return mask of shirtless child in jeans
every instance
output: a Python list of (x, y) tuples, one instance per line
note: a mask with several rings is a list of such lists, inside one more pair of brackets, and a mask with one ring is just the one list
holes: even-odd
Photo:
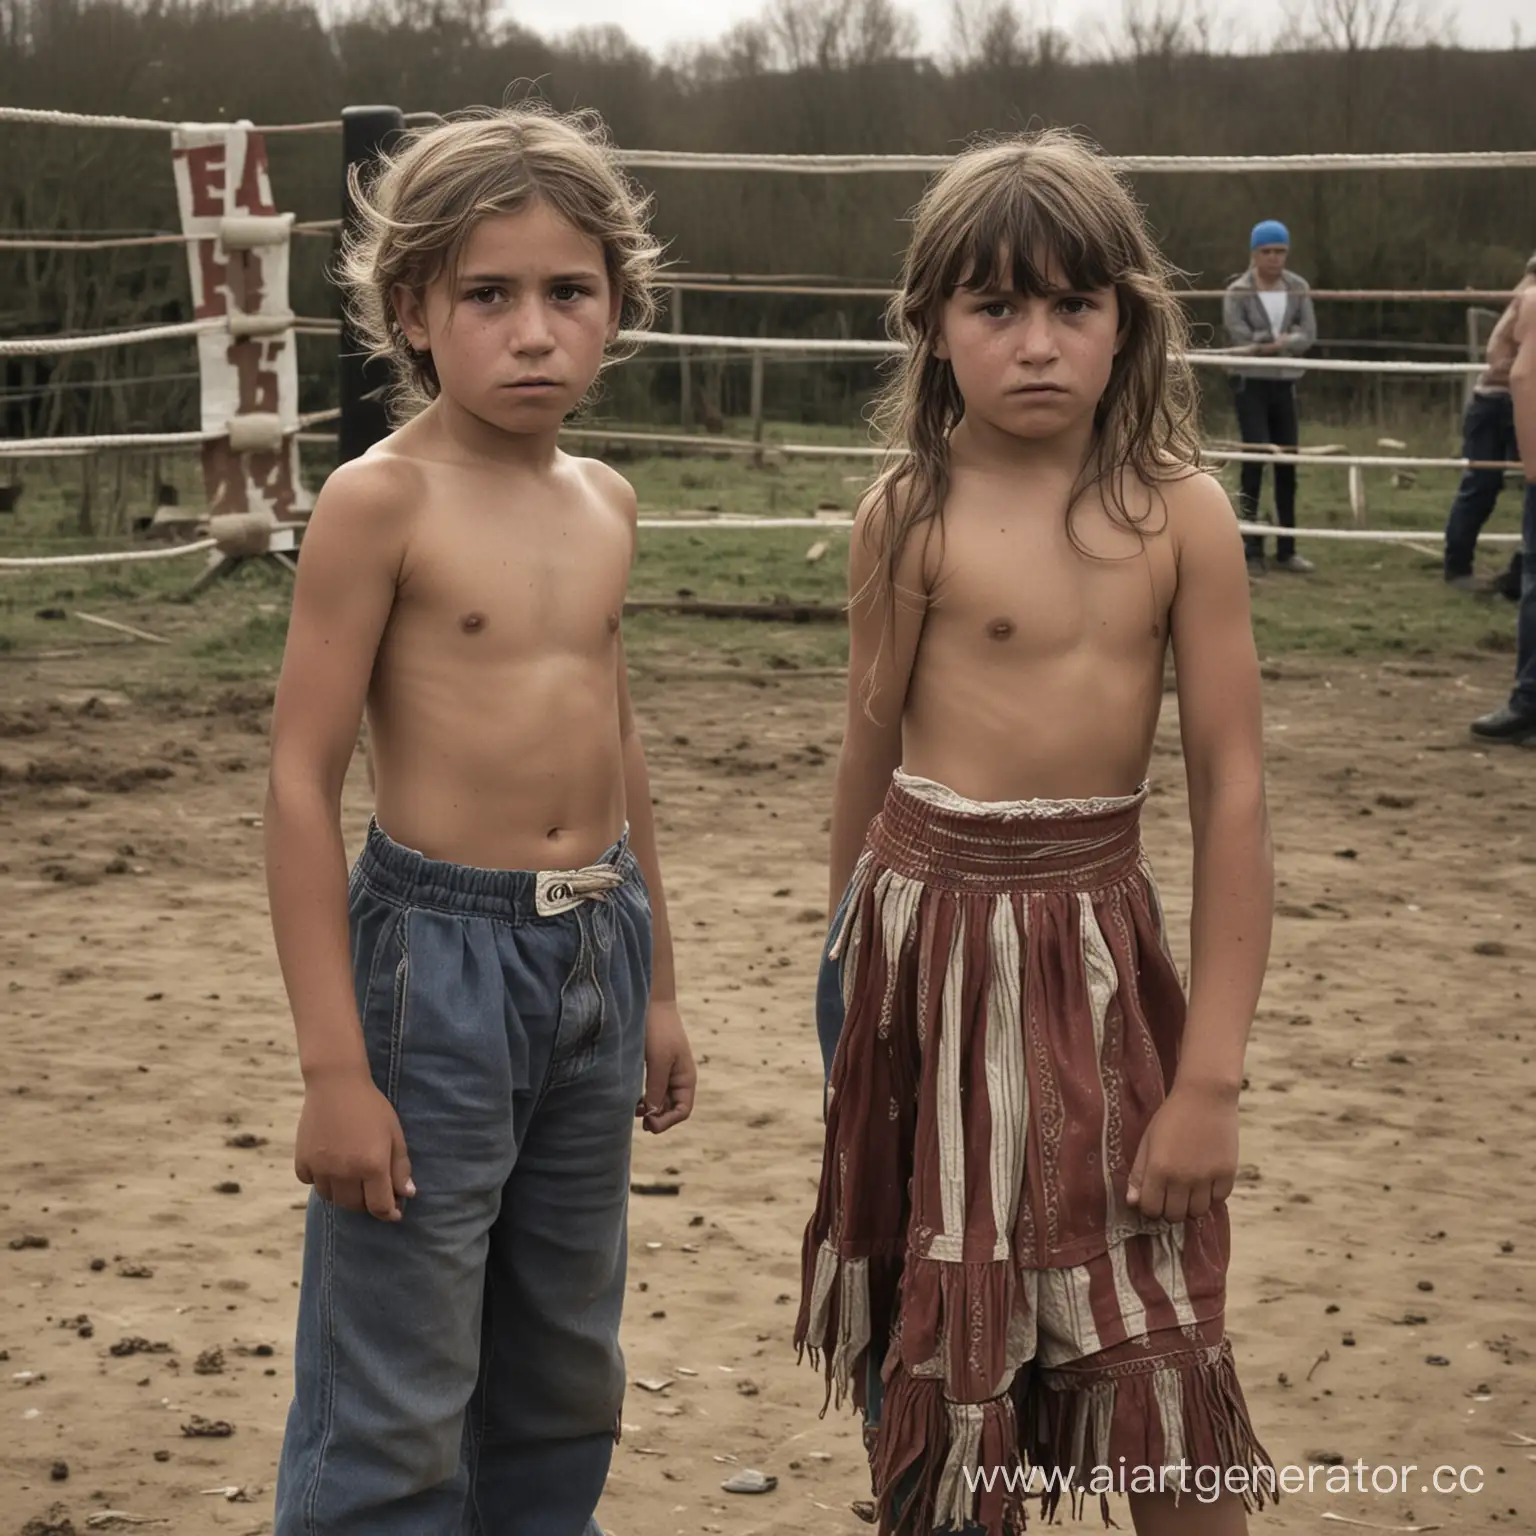
[[(620, 1418), (625, 1372), (617, 1338), (624, 1288), (629, 1157), (634, 1118), (662, 1133), (691, 1113), (695, 1073), (678, 1011), (644, 755), (631, 710), (620, 621), (636, 538), (635, 493), (614, 471), (561, 453), (557, 433), (594, 381), (622, 324), (646, 323), (657, 248), (593, 124), (522, 109), (459, 119), (412, 137), (360, 199), (365, 227), (345, 256), (349, 299), (376, 352), (394, 364), (403, 426), (327, 481), (306, 534), (276, 712), (266, 826), (269, 899), (306, 1084), (295, 1169), (311, 1185), (291, 1406), (278, 1480), (275, 1536), (591, 1536)], [(341, 787), (367, 707), (377, 812), (349, 884), (340, 823)]]

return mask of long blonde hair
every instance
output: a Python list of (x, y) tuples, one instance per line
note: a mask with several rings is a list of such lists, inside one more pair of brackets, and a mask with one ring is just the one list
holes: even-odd
[(1123, 339), (1096, 414), (1093, 447), (1068, 503), (1068, 523), (1083, 495), (1098, 486), (1113, 519), (1140, 533), (1148, 513), (1130, 507), (1124, 489), (1129, 478), (1149, 486), (1198, 467), (1197, 389), (1187, 360), (1188, 327), (1173, 287), (1174, 270), (1159, 253), (1138, 204), (1108, 162), (1083, 140), (1060, 129), (978, 144), (961, 155), (932, 182), (917, 206), (899, 288), (887, 308), (887, 331), (904, 348), (875, 407), (874, 420), (890, 451), (870, 495), (876, 515), (865, 525), (882, 554), (884, 596), (894, 610), (897, 570), (914, 532), (939, 527), (949, 487), (949, 437), (965, 410), (951, 365), (935, 354), (942, 308), (958, 289), (1046, 294), (1052, 266), (1075, 290), (1115, 289)]
[[(620, 324), (623, 329), (648, 330), (656, 312), (652, 283), (662, 250), (645, 226), (650, 204), (621, 173), (597, 113), (559, 115), (534, 102), (513, 108), (473, 110), (406, 135), (366, 181), (355, 166), (348, 171), (349, 190), (357, 208), (357, 229), (344, 240), (338, 275), (352, 322), (374, 357), (387, 360), (393, 373), (392, 416), (397, 423), (417, 413), (438, 396), (439, 385), (432, 358), (410, 346), (396, 314), (393, 293), (397, 286), (419, 293), (457, 264), (472, 229), (486, 217), (516, 211), (539, 199), (602, 246), (609, 281), (620, 297)], [(607, 362), (624, 354), (610, 347)]]

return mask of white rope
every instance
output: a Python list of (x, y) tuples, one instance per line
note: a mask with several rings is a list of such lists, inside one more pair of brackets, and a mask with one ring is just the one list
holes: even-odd
[[(107, 434), (27, 440), (0, 440), (0, 458), (36, 458), (74, 456), (102, 451), (133, 451), (188, 448), (227, 438), (228, 432), (222, 430), (165, 433)], [(342, 413), (338, 408), (300, 416), (293, 431), (304, 437), (308, 428), (338, 419)]]
[(162, 549), (89, 553), (76, 555), (45, 557), (0, 557), (0, 569), (15, 570), (97, 565), (101, 564), (163, 560), (214, 548), (217, 542), (211, 538)]
[[(1117, 168), (1134, 173), (1195, 172), (1227, 173), (1372, 170), (1467, 170), (1536, 167), (1536, 151), (1245, 156), (1109, 156), (1105, 158)], [(618, 160), (630, 169), (676, 169), (830, 175), (876, 172), (932, 173), (950, 164), (954, 157), (945, 155), (811, 155), (660, 151), (619, 151)]]
[[(1440, 537), (1439, 531), (1432, 529), (1407, 530), (1373, 529), (1352, 529), (1307, 527), (1283, 528), (1271, 525), (1242, 522), (1238, 527), (1245, 534), (1290, 538), (1309, 538), (1338, 541), (1408, 544)], [(1517, 545), (1522, 544), (1522, 535), (1515, 533), (1484, 533), (1479, 534), (1479, 541), (1496, 544)]]
[[(189, 126), (212, 127), (230, 127), (234, 124), (192, 124), (117, 115), (87, 114), (50, 110), (9, 107), (0, 107), (0, 123), (7, 122), (48, 126), (144, 131), (170, 131)], [(253, 126), (251, 131), (264, 134), (340, 131), (340, 120), (325, 120), (314, 122)]]
[[(843, 458), (884, 457), (887, 449), (870, 445), (817, 445), (687, 434), (651, 433), (620, 430), (610, 431), (595, 427), (564, 428), (561, 435), (578, 440), (695, 447), (705, 451), (815, 458)], [(1456, 458), (1295, 453), (1246, 448), (1232, 449), (1202, 446), (1202, 458), (1212, 461), (1392, 469), (1415, 468), (1466, 470), (1472, 468), (1517, 472), (1524, 467), (1518, 462), (1478, 461)]]
[[(629, 443), (696, 448), (706, 452), (725, 452), (734, 454), (814, 458), (881, 458), (888, 450), (871, 445), (812, 445), (686, 434), (647, 433), (584, 427), (563, 429), (562, 435), (576, 440)], [(1524, 467), (1518, 462), (1473, 461), (1457, 458), (1401, 457), (1307, 453), (1290, 454), (1264, 450), (1201, 447), (1202, 458), (1212, 461), (1302, 465), (1391, 469), (1413, 468), (1466, 470), (1472, 468), (1516, 472)]]
[[(269, 318), (259, 315), (246, 316), (236, 314), (155, 327), (91, 333), (83, 335), (0, 339), (0, 356), (55, 356), (170, 339), (190, 337), (209, 332), (230, 330), (232, 321), (247, 319), (261, 323)], [(327, 318), (290, 317), (286, 324), (262, 335), (281, 335), (291, 330), (294, 334), (331, 336), (340, 334), (340, 322)], [(280, 325), (279, 317), (270, 317), (275, 327)]]
[[(737, 337), (664, 332), (628, 332), (621, 333), (619, 341), (633, 345), (680, 347), (691, 349), (817, 355), (895, 355), (905, 350), (899, 342), (877, 340), (774, 337)], [(1473, 362), (1439, 363), (1263, 356), (1241, 352), (1211, 350), (1182, 354), (1191, 365), (1261, 371), (1300, 369), (1313, 372), (1374, 373), (1435, 377), (1480, 375), (1487, 365)]]
[(66, 127), (92, 127), (125, 130), (169, 130), (181, 125), (153, 120), (115, 115), (78, 114), (69, 112), (0, 106), (0, 122), (8, 122)]
[[(1536, 167), (1536, 151), (1487, 151), (1479, 152), (1416, 152), (1377, 154), (1299, 154), (1260, 156), (1190, 156), (1156, 155), (1105, 157), (1116, 167), (1133, 172), (1209, 172), (1228, 173), (1363, 170), (1466, 170)], [(947, 155), (807, 155), (635, 150), (618, 152), (618, 160), (627, 167), (790, 172), (800, 174), (843, 174), (869, 171), (930, 172), (950, 164), (955, 157)], [(88, 127), (123, 130), (172, 131), (192, 124), (108, 114), (91, 114), (0, 106), (0, 122), (67, 127)], [(341, 124), (336, 118), (317, 121), (254, 126), (252, 131), (265, 134), (339, 131)], [(409, 121), (440, 121), (436, 113), (405, 114)], [(215, 127), (236, 125), (212, 123), (194, 126)]]
[[(847, 529), (853, 526), (852, 517), (752, 518), (709, 517), (705, 518), (639, 518), (638, 527), (656, 530), (690, 530)], [(215, 548), (216, 540), (210, 538), (164, 549), (109, 552), (47, 557), (0, 557), (0, 569), (20, 570), (162, 560)], [(1435, 535), (1429, 530), (1363, 530), (1299, 527), (1281, 530), (1266, 524), (1238, 523), (1243, 534), (1365, 542), (1411, 544)], [(1483, 534), (1479, 537), (1486, 543), (1508, 545), (1522, 542), (1519, 534)]]
[[(781, 458), (850, 459), (885, 457), (887, 449), (872, 445), (803, 444), (694, 434), (642, 432), (587, 426), (562, 429), (562, 436), (573, 440), (688, 448), (702, 451)], [(1268, 450), (1202, 447), (1202, 457), (1208, 461), (1377, 469), (1448, 469), (1460, 472), (1472, 468), (1517, 472), (1524, 466), (1515, 462), (1485, 462), (1454, 458), (1273, 452)], [(47, 457), (79, 455), (99, 451), (188, 447), (225, 437), (223, 432), (186, 432), (158, 434), (126, 434), (0, 442), (0, 457)], [(298, 441), (311, 444), (334, 443), (337, 435), (308, 429), (341, 417), (338, 408), (299, 417)]]
[(875, 340), (834, 340), (821, 338), (761, 337), (744, 338), (664, 332), (620, 332), (619, 341), (624, 344), (743, 350), (747, 352), (866, 355), (892, 355), (904, 350), (899, 343)]
[[(640, 518), (637, 524), (643, 528), (687, 530), (751, 529), (849, 529), (855, 525), (851, 517), (783, 518), (711, 518)], [(1239, 531), (1253, 536), (1311, 538), (1341, 541), (1409, 544), (1438, 536), (1434, 530), (1388, 530), (1321, 528), (1312, 527), (1278, 528), (1272, 525), (1239, 522)], [(1521, 534), (1483, 534), (1479, 536), (1482, 542), (1513, 545), (1522, 543)]]
[[(751, 518), (717, 518), (641, 518), (638, 525), (643, 528), (687, 530), (751, 529), (849, 529), (855, 525), (851, 517)], [(1253, 536), (1311, 538), (1341, 541), (1408, 544), (1439, 536), (1432, 530), (1388, 530), (1321, 528), (1312, 527), (1280, 528), (1267, 524), (1239, 522), (1239, 532)], [(1520, 544), (1521, 534), (1480, 534), (1481, 541), (1502, 544)]]
[(106, 450), (146, 450), (191, 447), (225, 436), (222, 432), (187, 431), (183, 432), (132, 434), (106, 434), (24, 440), (0, 440), (0, 458), (23, 458), (80, 455)]
[[(893, 287), (862, 284), (852, 280), (834, 279), (817, 284), (768, 277), (694, 276), (672, 279), (664, 275), (657, 284), (684, 293), (736, 294), (890, 299), (896, 291)], [(1506, 303), (1512, 296), (1511, 290), (1465, 289), (1409, 290), (1387, 289), (1311, 289), (1308, 296), (1319, 301), (1383, 302), (1416, 301), (1479, 304)], [(1228, 290), (1222, 289), (1179, 289), (1175, 295), (1182, 300), (1215, 300), (1224, 298)]]
[(821, 518), (799, 517), (767, 518), (714, 516), (702, 518), (638, 518), (637, 524), (640, 528), (693, 530), (738, 528), (748, 530), (801, 528), (844, 529), (853, 527), (853, 519), (846, 517), (827, 517)]
[(82, 352), (164, 339), (190, 337), (216, 330), (227, 329), (227, 321), (222, 317), (139, 329), (97, 333), (71, 337), (12, 338), (0, 340), (0, 356), (43, 356)]
[(1482, 374), (1487, 368), (1483, 362), (1450, 362), (1440, 363), (1391, 360), (1377, 361), (1366, 359), (1313, 359), (1302, 357), (1255, 355), (1235, 352), (1200, 351), (1185, 354), (1185, 358), (1192, 366), (1212, 366), (1240, 372), (1300, 369), (1310, 372), (1355, 373), (1372, 373), (1426, 377), (1462, 377)]
[(1524, 467), (1517, 462), (1474, 461), (1458, 458), (1363, 456), (1325, 454), (1279, 453), (1262, 450), (1228, 449), (1202, 447), (1201, 451), (1203, 458), (1215, 461), (1316, 466), (1326, 465), (1380, 469), (1443, 468), (1463, 471), (1472, 468), (1514, 472)]
[(174, 245), (183, 245), (206, 236), (164, 234), (113, 239), (70, 239), (14, 238), (0, 239), (0, 249), (28, 251), (82, 251)]
[[(0, 238), (0, 250), (35, 251), (92, 251), (190, 244), (211, 238), (206, 234), (191, 234), (164, 232), (143, 235), (108, 238), (82, 237), (63, 239), (52, 236), (27, 236), (22, 232), (14, 232), (12, 237)], [(291, 232), (296, 235), (328, 235), (341, 224), (340, 219), (293, 224)]]
[(660, 446), (696, 447), (708, 451), (749, 454), (780, 455), (787, 457), (819, 458), (880, 457), (887, 450), (873, 446), (788, 444), (772, 441), (706, 436), (695, 434), (644, 433), (618, 430), (606, 431), (597, 427), (562, 428), (562, 435), (573, 439), (606, 442), (650, 443)]

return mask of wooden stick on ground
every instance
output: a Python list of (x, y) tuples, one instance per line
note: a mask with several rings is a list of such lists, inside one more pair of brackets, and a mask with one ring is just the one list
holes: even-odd
[(1340, 1515), (1330, 1512), (1324, 1512), (1320, 1519), (1374, 1531), (1409, 1534), (1434, 1532), (1443, 1529), (1439, 1524), (1425, 1525), (1383, 1525)]
[(840, 604), (826, 604), (813, 601), (794, 601), (750, 603), (678, 598), (659, 599), (635, 598), (625, 602), (625, 615), (652, 612), (720, 618), (736, 618), (780, 622), (846, 622), (846, 608)]
[(75, 610), (74, 617), (79, 620), (119, 632), (149, 642), (164, 645), (172, 643), (165, 638), (144, 630), (110, 619)]

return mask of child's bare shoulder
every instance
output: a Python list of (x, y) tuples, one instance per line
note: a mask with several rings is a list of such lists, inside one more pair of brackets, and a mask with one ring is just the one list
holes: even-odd
[(636, 493), (627, 478), (607, 464), (598, 459), (565, 455), (566, 467), (587, 494), (603, 506), (621, 516), (632, 525), (638, 518), (638, 505)]
[(415, 514), (424, 506), (429, 494), (428, 467), (419, 459), (389, 450), (389, 439), (364, 454), (337, 467), (326, 478), (310, 518), (306, 539), (317, 529), (343, 528), (354, 532), (367, 532), (372, 539), (394, 536), (405, 537)]
[(923, 577), (928, 574), (930, 536), (939, 528), (939, 516), (931, 516), (914, 526), (909, 520), (917, 499), (917, 491), (910, 474), (899, 468), (881, 475), (861, 496), (854, 514), (852, 534), (855, 553), (862, 551), (864, 558), (885, 564), (893, 549), (900, 544), (897, 575)]
[(1187, 548), (1239, 542), (1236, 514), (1225, 490), (1213, 474), (1186, 466), (1171, 471), (1157, 482), (1157, 492), (1167, 512), (1168, 527), (1176, 552)]

